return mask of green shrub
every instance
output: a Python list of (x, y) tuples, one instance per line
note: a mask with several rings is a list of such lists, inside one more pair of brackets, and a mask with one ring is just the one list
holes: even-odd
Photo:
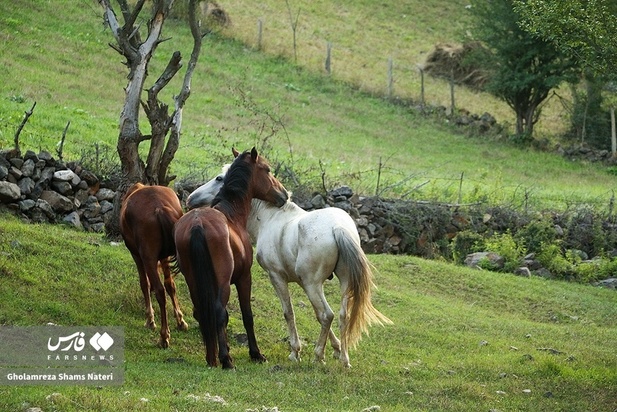
[(550, 219), (543, 219), (545, 218), (533, 221), (519, 230), (515, 236), (517, 243), (524, 245), (528, 253), (539, 253), (542, 249), (544, 245), (552, 244), (557, 238), (557, 234), (555, 230), (554, 225)]
[(574, 271), (574, 266), (571, 261), (569, 261), (563, 252), (559, 243), (558, 242), (546, 245), (542, 245), (541, 251), (537, 254), (536, 258), (542, 265), (546, 269), (557, 278), (567, 278), (571, 277)]
[(583, 283), (589, 283), (615, 276), (617, 272), (617, 259), (593, 259), (593, 260), (581, 262), (574, 267), (573, 276), (575, 281)]
[(457, 233), (450, 245), (450, 249), (452, 254), (453, 259), (457, 264), (462, 264), (468, 254), (478, 252), (484, 250), (484, 239), (482, 235), (470, 230), (465, 230)]
[(516, 242), (516, 241), (509, 231), (502, 234), (496, 234), (489, 238), (485, 242), (485, 249), (489, 251), (497, 253), (504, 258), (504, 266), (503, 271), (508, 272), (512, 272), (520, 267), (521, 262), (526, 253), (524, 246)]
[(607, 237), (602, 225), (603, 218), (590, 207), (583, 207), (576, 210), (570, 217), (567, 226), (564, 247), (568, 249), (579, 249), (585, 251), (590, 257), (597, 256), (601, 254), (610, 247)]

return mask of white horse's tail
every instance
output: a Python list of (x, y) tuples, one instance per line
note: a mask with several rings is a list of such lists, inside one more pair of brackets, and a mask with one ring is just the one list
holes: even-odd
[(338, 226), (332, 229), (339, 253), (337, 268), (343, 266), (345, 271), (349, 273), (348, 288), (346, 292), (347, 300), (347, 324), (341, 332), (341, 338), (348, 348), (352, 348), (358, 343), (364, 333), (368, 334), (368, 327), (374, 324), (382, 325), (393, 324), (391, 320), (381, 313), (372, 305), (371, 298), (372, 287), (374, 287), (371, 266), (366, 256), (358, 243), (352, 236), (347, 229)]

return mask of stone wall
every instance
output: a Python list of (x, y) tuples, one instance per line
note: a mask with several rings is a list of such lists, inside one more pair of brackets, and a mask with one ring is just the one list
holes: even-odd
[[(318, 194), (308, 200), (294, 199), (304, 210), (312, 210), (327, 207), (338, 207), (348, 212), (354, 219), (358, 227), (363, 249), (371, 253), (410, 254), (427, 258), (444, 257), (448, 258), (452, 255), (451, 242), (461, 231), (468, 231), (487, 237), (497, 234), (509, 233), (514, 234), (539, 218), (538, 214), (520, 212), (507, 207), (491, 206), (481, 204), (464, 206), (420, 201), (390, 200), (377, 197), (363, 197), (355, 195), (349, 187), (344, 186), (331, 191), (325, 196)], [(617, 256), (617, 225), (615, 217), (602, 216), (590, 210), (583, 208), (562, 213), (550, 212), (549, 219), (552, 223), (556, 238), (560, 239), (563, 247), (581, 252), (588, 257), (596, 257), (599, 241), (603, 242), (600, 248), (605, 254)]]
[(22, 157), (13, 151), (0, 152), (0, 205), (31, 222), (49, 222), (53, 223), (64, 222), (76, 227), (95, 232), (103, 232), (106, 220), (111, 216), (115, 191), (104, 186), (94, 174), (73, 163), (65, 163), (54, 159), (49, 152), (43, 151), (37, 154), (28, 150)]
[[(494, 233), (514, 232), (530, 223), (530, 217), (507, 208), (481, 206), (463, 208), (459, 206), (416, 201), (388, 200), (376, 197), (362, 197), (354, 194), (351, 188), (343, 186), (330, 191), (326, 195), (316, 194), (310, 199), (293, 199), (304, 209), (309, 211), (329, 207), (338, 207), (349, 213), (356, 223), (363, 248), (367, 253), (409, 254), (429, 258), (452, 256), (451, 241), (461, 230), (489, 236)], [(0, 153), (0, 209), (7, 209), (30, 222), (64, 223), (87, 231), (104, 232), (105, 224), (112, 215), (116, 193), (110, 183), (101, 182), (95, 175), (76, 164), (57, 161), (47, 152), (35, 153), (29, 150), (23, 157), (9, 151)], [(586, 246), (592, 247), (595, 242), (594, 237), (600, 230), (606, 239), (604, 251), (617, 257), (617, 224), (612, 219), (594, 223), (594, 215), (584, 214), (573, 220), (554, 213), (553, 220), (555, 230), (565, 245), (588, 258)], [(534, 274), (551, 277), (544, 268), (538, 266), (532, 255), (526, 257), (518, 273), (527, 276)], [(478, 259), (489, 259), (498, 268), (501, 257), (487, 252), (468, 254), (465, 264), (476, 267)], [(177, 188), (180, 198), (184, 198), (194, 187)], [(605, 286), (614, 288), (617, 283), (611, 278)]]

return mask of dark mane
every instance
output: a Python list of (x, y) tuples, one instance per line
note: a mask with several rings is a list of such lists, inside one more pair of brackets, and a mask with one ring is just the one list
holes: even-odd
[(232, 203), (236, 200), (245, 199), (248, 194), (248, 188), (252, 173), (252, 169), (248, 163), (243, 160), (250, 155), (250, 151), (245, 151), (236, 158), (229, 168), (223, 181), (223, 185), (218, 193), (212, 202), (212, 207), (219, 205), (219, 209), (221, 207), (221, 203)]

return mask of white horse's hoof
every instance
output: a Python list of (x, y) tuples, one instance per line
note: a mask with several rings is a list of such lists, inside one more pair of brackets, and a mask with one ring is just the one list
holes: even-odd
[(301, 359), (300, 358), (299, 354), (292, 352), (288, 357), (289, 360), (295, 362), (300, 362)]
[(314, 358), (314, 363), (318, 363), (325, 364), (325, 359), (323, 355), (322, 356), (316, 355)]

